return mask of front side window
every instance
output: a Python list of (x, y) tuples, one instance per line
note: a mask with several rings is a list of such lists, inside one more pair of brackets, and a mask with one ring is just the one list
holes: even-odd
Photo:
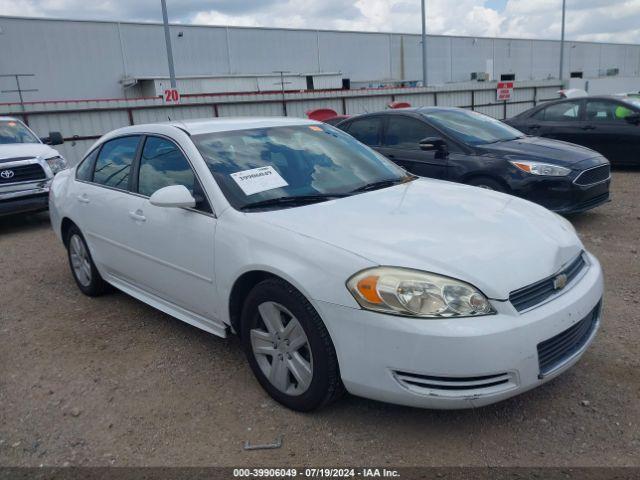
[(140, 138), (139, 136), (129, 136), (107, 141), (102, 147), (96, 161), (93, 178), (93, 182), (102, 185), (123, 190), (127, 190), (131, 171), (131, 166), (135, 157)]
[(4, 120), (0, 122), (0, 144), (9, 144), (32, 143), (40, 143), (39, 139), (23, 124), (20, 122), (12, 120)]
[(436, 137), (441, 135), (437, 131), (424, 123), (414, 119), (395, 116), (389, 116), (388, 123), (385, 139), (385, 145), (392, 148), (413, 149), (419, 149), (419, 145), (420, 141), (428, 137)]
[(188, 161), (173, 142), (159, 137), (147, 137), (142, 153), (140, 161), (138, 188), (139, 193), (146, 196), (150, 196), (156, 191), (164, 187), (172, 185), (183, 185), (194, 195), (195, 176)]
[(634, 113), (632, 110), (619, 103), (606, 101), (594, 101), (587, 101), (586, 110), (586, 116), (588, 121), (599, 122), (624, 122), (626, 118)]
[(380, 145), (380, 134), (382, 119), (373, 117), (375, 118), (366, 118), (353, 121), (347, 128), (348, 133), (359, 141), (369, 146), (375, 146)]
[(552, 105), (542, 110), (544, 116), (542, 120), (546, 121), (556, 122), (575, 121), (579, 121), (580, 100), (573, 102), (565, 102)]
[[(408, 177), (403, 170), (379, 154), (358, 142), (343, 132), (328, 125), (298, 125), (294, 126), (263, 128), (196, 135), (191, 137), (221, 189), (232, 205), (239, 209), (254, 203), (277, 198), (335, 194), (346, 195), (367, 184), (385, 181), (402, 181)], [(259, 176), (265, 171), (254, 171), (261, 168), (267, 169), (270, 180), (266, 182)]]
[(512, 140), (523, 137), (523, 133), (500, 121), (488, 116), (473, 111), (460, 109), (443, 109), (423, 112), (423, 114), (429, 121), (432, 124), (445, 132), (451, 137), (465, 144), (475, 146)]

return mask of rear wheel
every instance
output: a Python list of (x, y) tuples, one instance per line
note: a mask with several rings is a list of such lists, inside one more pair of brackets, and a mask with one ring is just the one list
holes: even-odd
[(310, 411), (324, 406), (338, 398), (345, 391), (340, 378), (336, 353), (328, 332), (317, 312), (304, 296), (291, 285), (280, 279), (269, 279), (260, 283), (250, 292), (243, 309), (241, 323), (241, 333), (242, 341), (250, 366), (261, 385), (275, 400), (292, 409), (300, 411)]
[(477, 177), (470, 180), (467, 184), (477, 187), (500, 192), (506, 192), (506, 190), (500, 183), (495, 180), (488, 177)]
[(80, 231), (76, 226), (71, 226), (67, 234), (67, 245), (69, 262), (74, 279), (79, 288), (85, 295), (92, 296), (97, 296), (103, 294), (107, 289), (107, 285), (100, 275), (92, 259), (86, 242)]

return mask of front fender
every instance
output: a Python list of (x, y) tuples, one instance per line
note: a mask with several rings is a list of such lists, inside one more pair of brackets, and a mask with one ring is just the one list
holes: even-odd
[(326, 243), (258, 220), (257, 214), (245, 214), (231, 210), (221, 217), (216, 230), (215, 249), (215, 272), (218, 294), (221, 304), (221, 320), (230, 325), (229, 311), (228, 307), (232, 289), (237, 279), (245, 273), (253, 271), (264, 271), (282, 278), (293, 285), (313, 303), (321, 301), (353, 308), (360, 308), (346, 287), (346, 282), (351, 275), (365, 268), (375, 266), (372, 262), (340, 248)]

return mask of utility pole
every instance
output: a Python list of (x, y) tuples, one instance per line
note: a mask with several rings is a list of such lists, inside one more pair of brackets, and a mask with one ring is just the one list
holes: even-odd
[[(286, 83), (284, 80), (284, 74), (286, 73), (290, 73), (290, 71), (285, 71), (279, 70), (277, 71), (273, 71), (273, 73), (279, 73), (280, 75), (280, 81), (279, 83), (281, 87), (282, 99), (282, 104), (283, 116), (287, 116), (286, 102), (285, 97), (285, 84), (291, 84), (292, 82), (287, 81)], [(276, 85), (278, 84), (277, 82)]]
[(0, 93), (18, 93), (20, 105), (23, 112), (25, 111), (24, 104), (24, 100), (23, 93), (28, 92), (35, 92), (39, 89), (23, 89), (20, 84), (20, 77), (34, 77), (36, 74), (2, 74), (0, 77), (14, 77), (16, 82), (16, 89), (6, 90), (2, 90)]
[(172, 48), (168, 18), (168, 14), (166, 4), (166, 0), (161, 0), (161, 4), (163, 17), (164, 30), (168, 63), (170, 79), (171, 89), (177, 89), (174, 66)]
[(426, 0), (421, 0), (421, 7), (422, 29), (422, 63), (423, 85), (425, 88), (428, 84), (427, 61), (427, 47), (426, 24)]
[(566, 0), (562, 0), (562, 21), (561, 34), (560, 55), (559, 78), (562, 83), (564, 76), (564, 60), (565, 38), (565, 31), (566, 9)]

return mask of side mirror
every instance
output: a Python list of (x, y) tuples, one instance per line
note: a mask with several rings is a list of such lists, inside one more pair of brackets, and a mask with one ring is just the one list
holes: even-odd
[(634, 113), (625, 117), (625, 119), (627, 122), (635, 125), (640, 125), (640, 113)]
[(60, 145), (64, 143), (63, 135), (59, 132), (49, 132), (49, 136), (48, 137), (40, 138), (42, 142), (48, 145)]
[(160, 189), (153, 193), (149, 199), (151, 204), (159, 207), (172, 208), (192, 208), (196, 206), (196, 201), (193, 196), (185, 186), (181, 185), (172, 185)]
[(438, 137), (428, 137), (423, 139), (419, 142), (419, 146), (421, 150), (426, 151), (431, 151), (435, 150), (440, 151), (447, 151), (447, 144), (442, 138)]

